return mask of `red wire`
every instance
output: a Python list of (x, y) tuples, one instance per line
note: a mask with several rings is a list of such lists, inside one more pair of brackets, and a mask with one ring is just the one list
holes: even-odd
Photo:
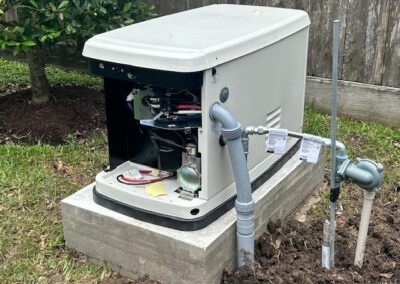
[(197, 105), (194, 105), (184, 104), (182, 105), (177, 105), (176, 108), (179, 109), (188, 109), (201, 110), (201, 106)]
[(157, 181), (161, 180), (161, 178), (145, 179), (133, 179), (127, 178), (121, 175), (122, 176), (119, 176), (120, 179), (125, 182), (130, 183), (148, 183)]

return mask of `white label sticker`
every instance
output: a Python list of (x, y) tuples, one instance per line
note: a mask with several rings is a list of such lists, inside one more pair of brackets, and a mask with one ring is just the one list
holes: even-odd
[(133, 169), (129, 170), (125, 173), (126, 177), (129, 177), (135, 179), (142, 179), (143, 177), (139, 170), (137, 169)]
[(287, 143), (288, 130), (286, 129), (280, 129), (270, 128), (269, 130), (269, 134), (266, 135), (267, 140), (266, 141), (266, 152), (270, 153), (279, 154), (283, 154), (285, 153), (286, 141)]
[(312, 163), (314, 164), (318, 162), (321, 147), (322, 141), (321, 137), (310, 135), (304, 135), (304, 136), (301, 143), (300, 152), (300, 157), (299, 155), (300, 160), (303, 160), (307, 162)]
[(325, 269), (330, 269), (330, 247), (327, 245), (323, 245), (322, 248), (322, 267), (327, 268)]

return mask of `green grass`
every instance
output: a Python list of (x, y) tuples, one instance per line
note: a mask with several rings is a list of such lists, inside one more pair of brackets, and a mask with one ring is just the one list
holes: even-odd
[[(29, 86), (29, 73), (28, 66), (24, 63), (19, 62), (15, 61), (11, 61), (1, 58), (0, 59), (0, 93), (8, 88), (12, 86), (20, 88), (24, 88)], [(74, 85), (85, 86), (91, 86), (102, 87), (102, 81), (100, 78), (91, 76), (89, 74), (73, 71), (66, 71), (53, 66), (47, 66), (46, 71), (50, 84), (54, 86)]]
[[(77, 190), (93, 181), (95, 174), (101, 171), (103, 163), (107, 162), (106, 138), (104, 133), (100, 133), (88, 140), (70, 139), (66, 145), (54, 146), (40, 144), (30, 146), (14, 144), (0, 145), (0, 283), (16, 283), (29, 282), (33, 283), (66, 282), (97, 282), (107, 278), (110, 273), (110, 268), (106, 265), (102, 266), (94, 265), (64, 247), (60, 210), (60, 201)], [(29, 86), (29, 72), (26, 64), (14, 61), (10, 61), (0, 58), (0, 93), (8, 88), (23, 88)], [(72, 71), (65, 71), (49, 65), (46, 70), (50, 83), (54, 86), (72, 85), (101, 87), (101, 79), (83, 73)]]
[[(0, 283), (33, 282), (43, 283), (56, 282), (97, 282), (107, 278), (110, 273), (110, 267), (94, 265), (65, 248), (60, 213), (60, 200), (93, 181), (95, 174), (101, 171), (103, 163), (107, 162), (106, 139), (105, 134), (100, 133), (88, 140), (71, 139), (66, 145), (52, 146), (41, 144), (26, 146), (15, 144), (0, 145)], [(398, 202), (399, 194), (390, 189), (400, 181), (400, 147), (400, 131), (377, 123), (363, 122), (340, 118), (338, 122), (338, 139), (347, 145), (350, 157), (367, 157), (383, 163), (385, 167), (385, 182), (379, 197), (385, 201)], [(26, 65), (0, 59), (0, 90), (12, 85), (28, 86), (28, 73)], [(50, 66), (47, 70), (51, 83), (58, 85), (72, 84), (88, 86), (100, 86), (100, 80), (85, 74), (64, 71)], [(306, 108), (304, 130), (306, 132), (328, 137), (329, 133), (330, 117)], [(322, 201), (314, 210), (314, 215), (326, 214), (327, 190), (322, 195)], [(346, 191), (341, 197), (342, 202), (346, 203)], [(351, 188), (347, 184), (344, 188)]]
[[(0, 146), (0, 246), (0, 283), (12, 283), (26, 281), (40, 282), (44, 283), (55, 280), (63, 282), (90, 281), (96, 282), (108, 277), (110, 271), (107, 266), (96, 266), (76, 257), (76, 255), (64, 247), (59, 204), (60, 200), (87, 184), (93, 181), (95, 174), (102, 169), (102, 165), (107, 159), (105, 134), (99, 134), (87, 141), (72, 139), (67, 145), (57, 146), (42, 145), (24, 146), (13, 144)], [(391, 185), (400, 181), (400, 149), (394, 145), (400, 138), (400, 132), (377, 123), (360, 122), (346, 119), (339, 119), (338, 138), (346, 144), (352, 157), (357, 155), (375, 159), (385, 165), (386, 178), (380, 198), (392, 201), (398, 200), (399, 194), (390, 192)], [(310, 133), (328, 136), (329, 117), (307, 108), (305, 115), (305, 130)], [(326, 206), (323, 201), (313, 214), (326, 214), (323, 210)], [(327, 193), (324, 199), (327, 203)]]
[(110, 271), (107, 267), (96, 266), (78, 258), (70, 251), (65, 249), (64, 245), (60, 212), (60, 200), (94, 180), (94, 175), (102, 169), (102, 165), (106, 160), (106, 143), (105, 134), (99, 134), (87, 141), (72, 139), (67, 145), (59, 146), (40, 145), (24, 146), (12, 144), (0, 146), (0, 275), (0, 282), (4, 283), (48, 281), (52, 280), (61, 281), (101, 280)]
[[(348, 152), (349, 158), (353, 160), (357, 157), (371, 159), (384, 164), (384, 182), (379, 193), (377, 198), (381, 199), (384, 203), (389, 202), (397, 203), (400, 199), (400, 193), (396, 192), (395, 188), (400, 185), (400, 129), (395, 129), (379, 123), (358, 121), (350, 119), (338, 118), (337, 139), (345, 144)], [(306, 108), (304, 120), (304, 131), (310, 133), (326, 137), (330, 137), (330, 116), (319, 113), (310, 108)], [(342, 203), (347, 211), (353, 212), (357, 210), (358, 205), (353, 204), (349, 196), (354, 194), (350, 191), (361, 191), (358, 187), (348, 182), (343, 182), (339, 201)], [(310, 219), (318, 218), (319, 215), (327, 213), (329, 198), (329, 191), (327, 189), (321, 193), (322, 203), (317, 205), (310, 213)], [(326, 167), (330, 168), (329, 159), (329, 153), (327, 150), (326, 157)]]

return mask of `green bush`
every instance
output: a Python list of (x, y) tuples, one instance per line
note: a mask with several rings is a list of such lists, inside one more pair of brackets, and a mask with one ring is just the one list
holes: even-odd
[[(23, 88), (28, 87), (30, 83), (29, 74), (29, 69), (27, 64), (19, 62), (14, 61), (10, 61), (5, 59), (0, 58), (0, 93), (4, 91), (11, 86), (19, 88)], [(46, 67), (46, 73), (49, 79), (50, 84), (54, 86), (67, 86), (76, 85), (88, 87), (94, 86), (95, 87), (102, 87), (102, 82), (101, 78), (92, 76), (88, 74), (80, 72), (72, 71), (66, 71), (56, 67), (50, 65)]]

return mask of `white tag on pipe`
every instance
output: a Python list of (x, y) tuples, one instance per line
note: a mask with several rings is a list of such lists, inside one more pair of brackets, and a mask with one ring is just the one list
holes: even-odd
[(304, 136), (301, 143), (300, 150), (300, 154), (299, 159), (314, 164), (318, 162), (321, 147), (322, 141), (321, 137), (316, 136), (312, 135), (304, 135)]
[(330, 249), (329, 245), (322, 245), (322, 267), (327, 268), (325, 269), (330, 269)]
[(266, 141), (266, 152), (269, 153), (280, 154), (284, 154), (285, 152), (286, 145), (288, 133), (288, 129), (281, 129), (271, 128), (269, 129), (269, 133), (270, 134), (266, 135), (267, 140)]

